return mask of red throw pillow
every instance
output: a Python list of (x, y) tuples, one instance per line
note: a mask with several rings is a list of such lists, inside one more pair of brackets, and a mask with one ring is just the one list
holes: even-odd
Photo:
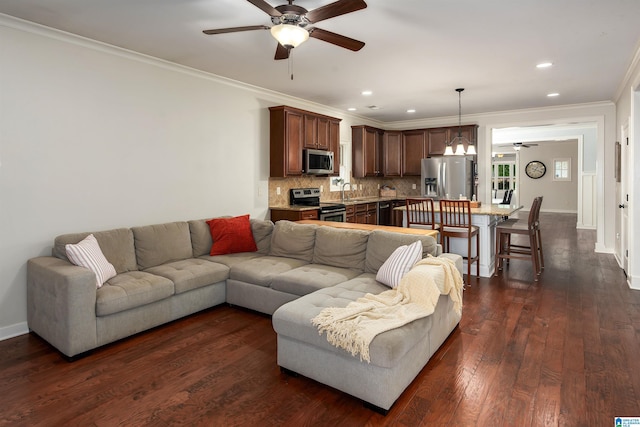
[(231, 218), (217, 218), (206, 221), (209, 226), (213, 242), (210, 253), (211, 256), (243, 252), (254, 252), (258, 250), (253, 235), (249, 219), (249, 214)]

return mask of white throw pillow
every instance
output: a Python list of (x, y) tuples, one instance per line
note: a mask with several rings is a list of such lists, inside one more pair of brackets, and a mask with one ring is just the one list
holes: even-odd
[(376, 276), (376, 280), (392, 288), (396, 288), (399, 284), (402, 278), (416, 263), (422, 259), (422, 250), (423, 252), (422, 242), (419, 240), (411, 244), (398, 247), (389, 257), (380, 268)]
[(87, 268), (94, 272), (96, 276), (96, 287), (99, 288), (109, 279), (117, 275), (114, 267), (105, 257), (100, 248), (98, 243), (93, 234), (91, 234), (77, 244), (69, 244), (65, 245), (66, 254), (70, 261), (75, 265)]

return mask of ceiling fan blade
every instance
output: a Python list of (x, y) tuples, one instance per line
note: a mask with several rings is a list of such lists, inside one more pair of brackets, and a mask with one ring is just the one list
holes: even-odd
[(277, 60), (287, 59), (289, 56), (289, 49), (288, 49), (279, 43), (278, 42), (274, 59)]
[(283, 14), (282, 13), (263, 0), (247, 0), (255, 6), (262, 10), (269, 15), (275, 17), (279, 17)]
[(365, 43), (348, 37), (344, 36), (325, 30), (318, 28), (313, 28), (309, 30), (309, 36), (353, 51), (357, 51), (364, 47)]
[(228, 33), (235, 32), (248, 31), (255, 30), (270, 29), (270, 26), (260, 25), (251, 26), (233, 27), (228, 28), (216, 29), (204, 30), (203, 33), (208, 35)]
[(314, 23), (331, 18), (366, 8), (367, 4), (362, 0), (339, 0), (335, 2), (315, 9), (306, 13), (306, 17), (309, 22)]

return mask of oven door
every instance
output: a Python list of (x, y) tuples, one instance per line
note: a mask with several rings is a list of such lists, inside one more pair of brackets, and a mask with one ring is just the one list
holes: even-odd
[(346, 222), (346, 208), (339, 208), (337, 209), (332, 209), (320, 210), (319, 215), (319, 220), (324, 221), (342, 222)]

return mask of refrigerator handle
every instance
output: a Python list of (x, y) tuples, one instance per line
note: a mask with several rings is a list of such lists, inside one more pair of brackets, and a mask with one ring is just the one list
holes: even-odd
[(447, 163), (444, 162), (440, 163), (440, 178), (441, 188), (440, 195), (441, 193), (441, 198), (447, 198), (446, 191), (447, 186), (446, 177), (446, 164)]

